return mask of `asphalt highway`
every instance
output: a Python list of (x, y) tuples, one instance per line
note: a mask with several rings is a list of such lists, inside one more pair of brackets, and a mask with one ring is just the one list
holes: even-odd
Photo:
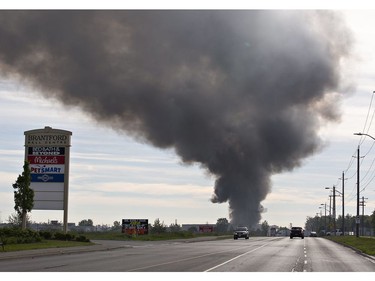
[(375, 259), (359, 253), (350, 248), (342, 246), (326, 239), (317, 237), (306, 237), (305, 239), (284, 237), (251, 237), (247, 240), (243, 239), (235, 240), (231, 239), (203, 241), (168, 241), (150, 242), (128, 241), (95, 241), (99, 246), (88, 246), (95, 248), (81, 250), (75, 249), (57, 252), (52, 250), (44, 252), (40, 250), (34, 252), (13, 254), (0, 253), (0, 271), (5, 272), (375, 272)]

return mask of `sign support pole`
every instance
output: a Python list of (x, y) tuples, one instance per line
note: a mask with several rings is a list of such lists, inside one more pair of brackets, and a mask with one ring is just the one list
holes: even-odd
[(64, 208), (63, 225), (63, 230), (64, 234), (67, 234), (68, 230), (68, 205), (69, 179), (69, 170), (70, 148), (68, 148), (66, 153), (65, 156), (67, 161), (65, 163), (66, 172), (64, 176)]

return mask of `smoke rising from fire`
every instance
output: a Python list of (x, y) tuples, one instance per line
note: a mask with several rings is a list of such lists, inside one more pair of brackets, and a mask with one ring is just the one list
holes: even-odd
[(21, 79), (39, 90), (46, 97), (56, 98), (68, 106), (78, 106), (103, 124), (130, 135), (136, 139), (159, 148), (173, 148), (184, 163), (197, 163), (216, 179), (211, 201), (216, 203), (229, 202), (231, 223), (252, 226), (261, 220), (261, 203), (271, 190), (271, 175), (301, 166), (302, 160), (320, 150), (321, 143), (317, 132), (323, 122), (338, 120), (339, 116), (335, 104), (340, 97), (337, 93), (340, 89), (342, 60), (349, 56), (351, 43), (350, 34), (338, 14), (328, 11), (208, 11), (138, 11), (0, 11), (0, 72), (2, 76)]

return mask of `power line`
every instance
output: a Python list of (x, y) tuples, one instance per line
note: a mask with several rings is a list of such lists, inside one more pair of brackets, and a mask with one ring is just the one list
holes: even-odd
[[(374, 96), (372, 93), (371, 98), (367, 114), (365, 122), (363, 129), (363, 133), (364, 132), (366, 131), (366, 127), (370, 111), (370, 110), (372, 106), (373, 96)], [(359, 143), (360, 146), (364, 141), (365, 137), (366, 136), (361, 136)], [(370, 126), (367, 131), (368, 132), (370, 128)], [(372, 124), (372, 121), (371, 122)]]
[[(363, 128), (363, 132), (369, 132), (372, 125), (375, 114), (375, 107), (372, 112), (371, 119), (369, 120), (370, 113), (371, 111), (374, 98), (375, 91), (373, 91), (369, 105), (365, 121)], [(366, 179), (369, 175), (369, 180), (365, 183), (360, 192), (363, 192), (366, 188), (375, 178), (375, 170), (371, 171), (375, 162), (375, 157), (374, 157), (369, 168), (367, 170), (365, 174), (362, 178), (361, 181)], [(345, 195), (347, 204), (351, 201), (357, 196), (357, 192), (356, 188), (358, 183), (355, 183), (354, 187), (349, 195)], [(346, 176), (352, 167), (355, 158), (359, 157), (359, 154), (357, 157), (357, 148), (351, 158), (345, 171), (344, 172)], [(372, 150), (375, 144), (374, 141), (371, 146), (362, 158), (360, 166), (362, 166), (365, 160), (365, 158)], [(365, 135), (362, 135), (358, 142), (358, 152), (360, 147), (364, 143), (365, 139)], [(346, 178), (348, 180), (352, 179), (359, 172), (355, 170), (352, 175)]]

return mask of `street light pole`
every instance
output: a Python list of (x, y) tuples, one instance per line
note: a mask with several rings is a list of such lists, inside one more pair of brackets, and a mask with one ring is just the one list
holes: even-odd
[(344, 179), (345, 181), (344, 174), (344, 170), (342, 173), (342, 235), (345, 235), (345, 220), (344, 203)]
[(367, 136), (373, 139), (374, 141), (375, 139), (375, 138), (368, 134), (362, 133), (358, 132), (360, 133), (354, 133), (354, 135), (365, 136)]
[(322, 204), (321, 205), (321, 206), (324, 205), (325, 211), (325, 230), (324, 235), (326, 235), (326, 234), (327, 230), (326, 232), (327, 228), (326, 217), (326, 212), (327, 206), (326, 208), (326, 203)]
[(336, 237), (336, 201), (335, 197), (336, 199), (335, 191), (335, 187), (333, 184), (333, 214), (334, 230), (334, 234)]
[[(333, 187), (333, 196), (332, 194), (333, 200), (333, 206), (332, 210), (333, 222), (334, 231), (334, 235), (336, 235), (336, 198), (335, 200), (336, 196), (336, 189), (334, 184)], [(325, 189), (331, 189), (330, 187), (326, 187)]]
[[(359, 231), (360, 217), (359, 213), (360, 199), (360, 176), (359, 178), (360, 170), (360, 147), (358, 144), (357, 155), (357, 207), (356, 226), (356, 237), (359, 237)], [(368, 134), (362, 133), (358, 132), (360, 133), (354, 133), (354, 135), (365, 136), (367, 136), (375, 140), (375, 138), (372, 136)], [(374, 92), (375, 94), (375, 91)]]
[(328, 226), (330, 231), (331, 231), (331, 227), (332, 211), (332, 195), (329, 195), (330, 200), (329, 211), (329, 226)]

